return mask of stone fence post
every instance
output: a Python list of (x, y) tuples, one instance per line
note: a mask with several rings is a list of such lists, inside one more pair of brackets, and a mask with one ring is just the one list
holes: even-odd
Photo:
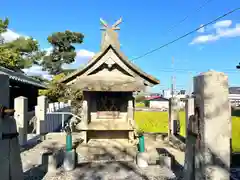
[(186, 129), (185, 133), (185, 137), (187, 137), (189, 126), (189, 119), (193, 114), (194, 116), (194, 98), (189, 98), (186, 100), (185, 107), (185, 115), (186, 113), (185, 117), (186, 115), (185, 124), (186, 122), (185, 127), (186, 128), (185, 131)]
[(14, 99), (14, 107), (15, 111), (14, 115), (15, 121), (16, 119), (17, 130), (19, 134), (19, 143), (21, 146), (26, 144), (27, 140), (27, 130), (28, 124), (27, 120), (28, 106), (28, 99), (25, 97), (21, 96)]
[(177, 130), (177, 124), (179, 120), (179, 99), (176, 97), (172, 97), (174, 98), (170, 98), (169, 103), (169, 135), (174, 135), (178, 133)]
[[(129, 100), (128, 103), (128, 107), (127, 118), (128, 124), (129, 124), (135, 127), (134, 117), (134, 113), (133, 100)], [(127, 136), (129, 136), (129, 140), (132, 141), (134, 140), (134, 131), (129, 131), (129, 135)]]
[(133, 121), (134, 117), (134, 113), (133, 100), (129, 100), (128, 103), (128, 112), (127, 113), (128, 123), (134, 125), (133, 123), (135, 123)]
[(71, 106), (71, 100), (68, 100), (67, 104), (70, 106)]
[(37, 108), (36, 106), (37, 113), (36, 111), (37, 119), (37, 124), (36, 133), (41, 135), (46, 133), (46, 126), (47, 128), (46, 119), (46, 114), (48, 105), (47, 104), (47, 97), (45, 96), (39, 96), (37, 99)]

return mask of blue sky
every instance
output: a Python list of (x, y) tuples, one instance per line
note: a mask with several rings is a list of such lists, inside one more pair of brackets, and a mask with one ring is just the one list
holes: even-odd
[[(82, 32), (85, 36), (84, 43), (77, 47), (80, 56), (87, 53), (90, 55), (99, 51), (100, 41), (101, 35), (99, 18), (101, 17), (111, 24), (121, 17), (123, 18), (123, 22), (120, 26), (121, 30), (119, 34), (123, 52), (131, 59), (141, 55), (146, 52), (172, 40), (181, 35), (217, 17), (234, 8), (240, 7), (240, 0), (213, 0), (209, 3), (201, 10), (196, 12), (197, 8), (207, 0), (170, 0), (166, 1), (154, 0), (143, 1), (131, 0), (114, 1), (106, 0), (100, 0), (85, 1), (75, 0), (67, 1), (59, 0), (43, 1), (2, 0), (1, 5), (0, 18), (9, 17), (10, 21), (9, 29), (14, 33), (27, 36), (31, 36), (39, 41), (42, 48), (49, 48), (50, 46), (47, 41), (47, 36), (54, 32), (68, 30)], [(187, 89), (189, 85), (191, 75), (189, 71), (194, 75), (207, 70), (212, 69), (225, 72), (229, 75), (229, 84), (235, 86), (240, 86), (240, 75), (235, 68), (240, 60), (240, 11), (222, 19), (223, 21), (203, 29), (173, 44), (134, 62), (145, 71), (157, 77), (161, 81), (161, 85), (155, 87), (152, 91), (157, 91), (169, 88), (173, 71), (171, 63), (174, 56), (174, 63), (177, 89)], [(187, 15), (191, 15), (188, 19), (176, 27), (169, 33), (168, 30)], [(86, 57), (79, 57), (71, 67), (78, 66), (85, 61)]]

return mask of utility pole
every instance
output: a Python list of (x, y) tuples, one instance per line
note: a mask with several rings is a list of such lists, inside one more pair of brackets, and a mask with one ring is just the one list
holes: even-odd
[(189, 83), (189, 97), (191, 97), (192, 89), (193, 82), (191, 81), (193, 81), (192, 76), (192, 72), (190, 70), (189, 75), (190, 76)]
[(175, 76), (174, 63), (174, 56), (172, 59), (172, 66), (173, 72), (172, 79), (171, 88), (171, 92), (172, 98), (174, 95), (175, 90), (176, 86), (176, 83), (175, 85), (176, 81)]

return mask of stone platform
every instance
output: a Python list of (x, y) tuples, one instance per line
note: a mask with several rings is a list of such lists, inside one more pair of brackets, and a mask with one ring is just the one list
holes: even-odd
[(157, 140), (151, 137), (146, 136), (145, 139), (146, 151), (149, 156), (149, 165), (147, 168), (141, 169), (136, 166), (135, 159), (137, 150), (136, 146), (134, 146), (126, 140), (107, 140), (105, 139), (91, 140), (87, 143), (81, 143), (78, 133), (73, 133), (73, 141), (76, 146), (76, 151), (78, 155), (78, 164), (75, 170), (70, 172), (64, 172), (60, 166), (55, 174), (47, 173), (43, 171), (39, 163), (40, 154), (47, 150), (57, 150), (65, 147), (65, 133), (52, 133), (47, 135), (44, 141), (28, 150), (23, 151), (21, 155), (25, 177), (29, 179), (30, 176), (38, 180), (37, 175), (41, 179), (51, 180), (52, 179), (92, 179), (96, 178), (105, 179), (128, 179), (137, 180), (142, 178), (145, 179), (171, 179), (178, 175), (178, 172), (170, 168), (166, 166), (163, 166), (156, 162), (159, 158), (159, 148), (164, 148), (173, 155), (175, 159), (179, 164), (183, 164), (184, 156), (185, 154), (167, 145), (161, 140)]
[(78, 161), (81, 162), (105, 161), (134, 161), (136, 156), (137, 148), (137, 147), (132, 144), (128, 143), (128, 141), (126, 140), (121, 140), (113, 139), (109, 140), (105, 139), (92, 139), (86, 144), (82, 144), (77, 147), (76, 151), (78, 154)]

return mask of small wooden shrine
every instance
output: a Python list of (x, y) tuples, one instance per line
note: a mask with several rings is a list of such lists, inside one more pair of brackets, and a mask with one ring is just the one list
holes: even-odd
[(92, 138), (113, 139), (133, 139), (134, 113), (134, 101), (133, 92), (139, 91), (143, 91), (147, 86), (151, 86), (159, 84), (159, 80), (147, 74), (134, 65), (120, 50), (120, 44), (116, 30), (121, 30), (118, 26), (123, 19), (119, 19), (114, 25), (110, 26), (104, 21), (100, 19), (102, 26), (101, 30), (103, 31), (102, 36), (101, 51), (92, 58), (84, 68), (77, 70), (68, 76), (64, 78), (61, 82), (66, 84), (74, 88), (82, 89), (84, 98), (83, 105), (83, 120), (78, 127), (85, 141), (87, 141)]

